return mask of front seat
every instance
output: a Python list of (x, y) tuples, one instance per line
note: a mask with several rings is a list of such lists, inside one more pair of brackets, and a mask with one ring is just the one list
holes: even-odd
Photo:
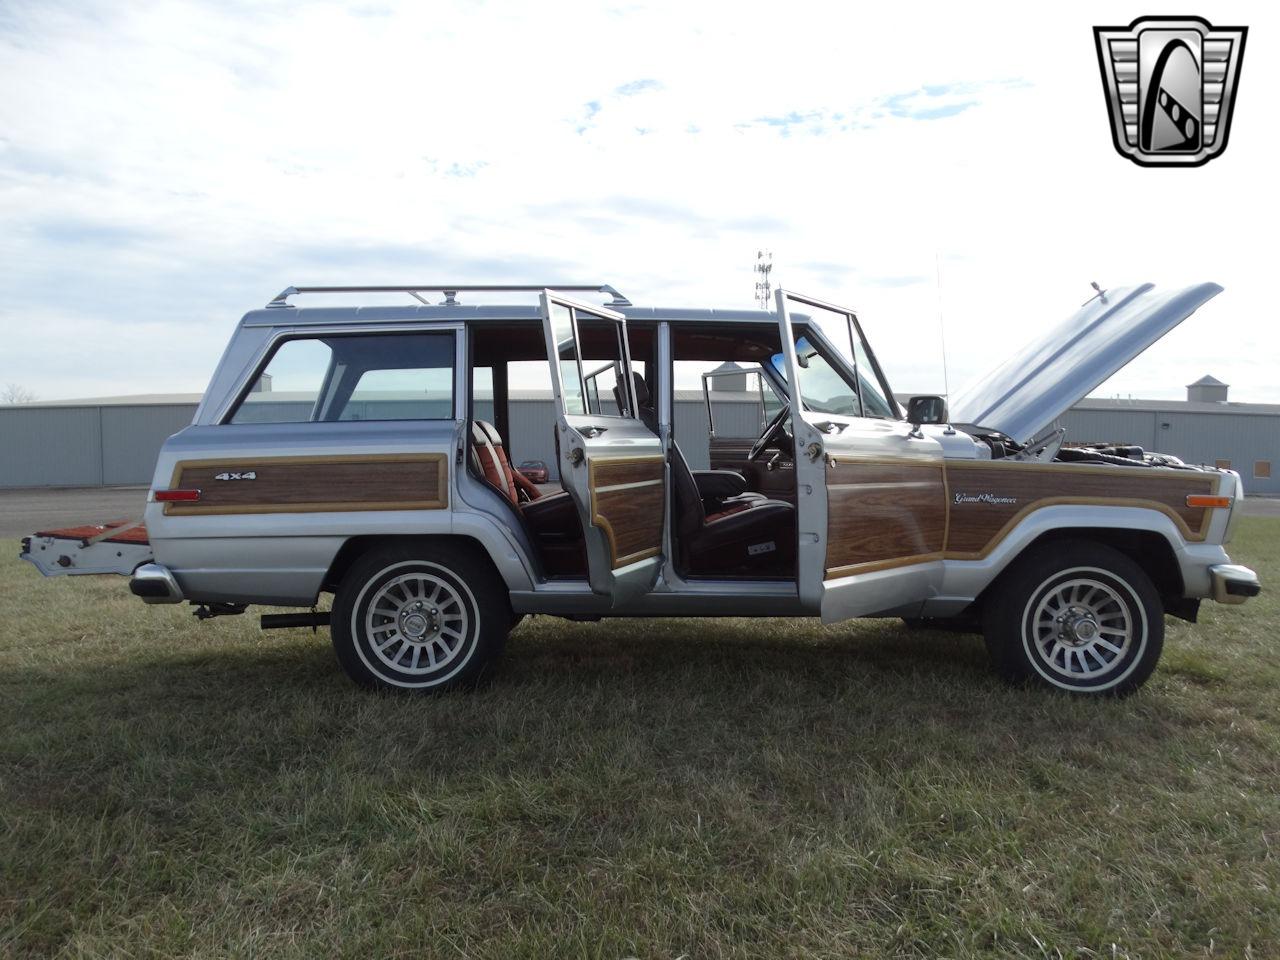
[(784, 501), (757, 498), (728, 501), (717, 511), (708, 513), (694, 476), (677, 445), (672, 441), (670, 463), (675, 496), (673, 516), (676, 527), (680, 569), (690, 575), (727, 575), (738, 574), (789, 577), (795, 575), (796, 527), (794, 506)]
[[(693, 478), (706, 513), (713, 515), (750, 501), (763, 501), (767, 499), (764, 494), (747, 490), (747, 481), (741, 473), (732, 469), (691, 471)], [(633, 370), (632, 375), (638, 410), (639, 419), (652, 433), (659, 434), (657, 418), (652, 399), (644, 377)], [(619, 389), (616, 385), (612, 390), (620, 410), (623, 406), (623, 400)]]
[[(748, 575), (790, 577), (795, 576), (796, 531), (794, 506), (784, 501), (771, 500), (758, 493), (745, 492), (746, 480), (734, 471), (692, 471), (673, 439), (670, 446), (671, 473), (675, 496), (673, 506), (679, 570), (690, 575)], [(647, 427), (657, 433), (657, 420), (646, 383), (642, 375), (632, 372), (639, 416)], [(737, 479), (736, 496), (714, 496), (704, 478), (720, 479), (726, 475)], [(704, 482), (699, 484), (699, 474), (703, 474)]]

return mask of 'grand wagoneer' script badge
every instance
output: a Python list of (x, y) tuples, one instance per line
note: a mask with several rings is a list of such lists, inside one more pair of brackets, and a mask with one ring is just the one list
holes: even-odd
[(977, 494), (968, 494), (961, 492), (955, 492), (954, 497), (954, 504), (979, 503), (995, 505), (1010, 504), (1017, 504), (1017, 498), (1000, 496), (985, 492)]

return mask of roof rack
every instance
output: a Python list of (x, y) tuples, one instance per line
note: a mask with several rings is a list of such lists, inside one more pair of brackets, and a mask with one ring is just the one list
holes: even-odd
[(334, 286), (288, 287), (269, 302), (267, 307), (289, 307), (288, 298), (296, 294), (325, 293), (406, 293), (422, 304), (430, 305), (429, 301), (420, 294), (427, 292), (442, 292), (445, 298), (439, 305), (451, 306), (458, 305), (457, 294), (461, 292), (530, 292), (548, 289), (569, 292), (596, 292), (607, 293), (613, 298), (607, 306), (632, 306), (631, 301), (610, 285), (543, 284), (539, 285), (451, 285), (373, 286)]

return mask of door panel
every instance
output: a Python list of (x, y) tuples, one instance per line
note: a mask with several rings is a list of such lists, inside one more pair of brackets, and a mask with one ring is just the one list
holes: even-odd
[(789, 460), (779, 459), (772, 471), (768, 467), (767, 462), (773, 451), (764, 459), (752, 462), (747, 459), (754, 442), (750, 439), (722, 438), (712, 437), (709, 444), (710, 464), (711, 469), (728, 469), (737, 471), (746, 478), (749, 490), (761, 493), (770, 498), (790, 502), (795, 502), (795, 464)]
[(584, 386), (583, 368), (599, 369), (599, 361), (617, 361), (617, 369), (629, 373), (625, 318), (613, 311), (572, 301), (545, 290), (542, 296), (542, 313), (557, 407), (557, 432), (561, 481), (580, 513), (587, 550), (588, 580), (594, 592), (611, 597), (615, 606), (631, 601), (651, 590), (660, 569), (665, 499), (665, 463), (659, 438), (635, 417), (635, 399), (629, 375), (616, 380), (623, 408), (616, 413), (612, 388), (606, 398)]
[(860, 572), (868, 572), (928, 560), (940, 559), (944, 548), (947, 517), (944, 470), (942, 463), (915, 463), (907, 460), (878, 462), (861, 461), (832, 454), (827, 477), (829, 519), (825, 579), (829, 581)]
[[(777, 303), (796, 445), (798, 585), (802, 602), (827, 622), (893, 610), (926, 598), (940, 583), (947, 522), (946, 478), (941, 446), (934, 440), (913, 435), (909, 424), (882, 414), (896, 412), (884, 380), (865, 342), (853, 311), (779, 289)], [(803, 366), (796, 345), (805, 345)], [(863, 410), (882, 415), (861, 417)]]
[(662, 533), (665, 459), (660, 455), (648, 456), (595, 457), (590, 464), (590, 475), (593, 522), (606, 532), (610, 546), (610, 569), (614, 570), (659, 555)]

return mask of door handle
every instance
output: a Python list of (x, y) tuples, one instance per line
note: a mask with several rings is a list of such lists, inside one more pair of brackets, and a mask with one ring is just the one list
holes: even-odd
[(598, 426), (588, 426), (583, 428), (580, 432), (589, 439), (593, 439), (607, 431), (608, 427)]

